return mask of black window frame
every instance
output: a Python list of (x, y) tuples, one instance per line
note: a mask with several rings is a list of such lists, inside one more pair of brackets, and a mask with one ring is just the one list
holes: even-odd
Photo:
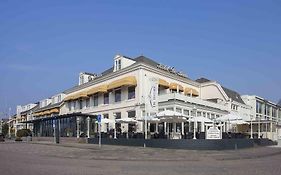
[[(114, 101), (117, 102), (121, 102), (122, 100), (122, 93), (121, 89), (116, 89), (114, 92), (114, 99), (115, 97)], [(116, 92), (120, 92), (120, 95), (119, 93), (117, 94)], [(119, 97), (119, 98), (118, 99), (118, 97)]]
[(128, 100), (133, 99), (137, 98), (136, 97), (136, 86), (131, 86), (129, 87), (128, 88)]

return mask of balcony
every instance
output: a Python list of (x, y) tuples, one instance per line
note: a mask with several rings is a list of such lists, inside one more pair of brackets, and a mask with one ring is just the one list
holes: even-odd
[(169, 93), (167, 94), (160, 94), (159, 97), (159, 102), (165, 102), (169, 100), (178, 100), (186, 102), (193, 103), (195, 104), (204, 106), (218, 109), (228, 111), (228, 106), (226, 105), (219, 104), (215, 103), (200, 99), (201, 98), (196, 98), (187, 96), (182, 94), (176, 93)]

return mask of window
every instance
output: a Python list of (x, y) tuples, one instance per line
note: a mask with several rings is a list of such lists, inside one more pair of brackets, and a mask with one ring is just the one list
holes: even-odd
[(103, 114), (103, 118), (105, 119), (109, 119), (109, 114)]
[(197, 112), (197, 117), (201, 117), (202, 115), (202, 113), (201, 112)]
[(115, 112), (115, 119), (121, 119), (121, 112), (117, 112), (116, 114)]
[(79, 109), (82, 109), (83, 107), (83, 103), (82, 102), (84, 101), (80, 100), (79, 101)]
[(75, 111), (76, 109), (76, 101), (73, 101), (73, 107)]
[(121, 100), (121, 89), (117, 90), (115, 90), (115, 102), (120, 102)]
[(70, 112), (71, 110), (71, 101), (68, 102), (68, 108)]
[(181, 113), (182, 113), (182, 109), (180, 108), (176, 108), (176, 112)]
[(88, 99), (90, 98), (86, 99), (86, 108), (89, 108), (90, 106), (90, 99)]
[(184, 115), (190, 116), (189, 115), (189, 110), (185, 110), (183, 111)]
[(104, 104), (109, 104), (109, 93), (105, 93), (104, 96)]
[(121, 59), (119, 59), (118, 62), (118, 70), (122, 69), (121, 68)]
[(135, 97), (135, 86), (131, 86), (133, 87), (128, 87), (128, 99), (134, 99)]
[(94, 94), (93, 99), (93, 106), (98, 106), (98, 94), (96, 94), (98, 93)]
[(165, 111), (165, 109), (163, 108), (159, 108), (158, 111), (159, 112)]
[(134, 118), (136, 115), (136, 111), (128, 111), (128, 118)]

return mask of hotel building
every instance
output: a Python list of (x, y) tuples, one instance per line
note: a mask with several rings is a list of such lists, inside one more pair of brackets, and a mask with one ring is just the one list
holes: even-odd
[[(113, 60), (113, 66), (107, 70), (99, 74), (89, 73), (80, 73), (78, 85), (63, 92), (57, 96), (40, 101), (38, 105), (32, 113), (32, 118), (26, 122), (31, 124), (35, 136), (53, 136), (53, 129), (54, 125), (59, 125), (60, 136), (73, 137), (78, 137), (83, 134), (89, 137), (95, 137), (98, 130), (96, 120), (96, 115), (102, 115), (103, 120), (104, 118), (114, 121), (118, 119), (131, 118), (139, 121), (134, 123), (108, 123), (102, 124), (101, 131), (108, 134), (115, 130), (120, 138), (123, 133), (139, 133), (141, 138), (145, 129), (143, 119), (147, 116), (153, 116), (160, 112), (167, 110), (171, 111), (175, 111), (188, 117), (204, 117), (214, 121), (220, 117), (231, 113), (237, 115), (242, 116), (245, 121), (250, 121), (255, 114), (253, 114), (253, 105), (242, 99), (239, 93), (224, 87), (215, 81), (211, 81), (205, 78), (195, 80), (191, 80), (188, 76), (172, 67), (164, 65), (143, 56), (132, 58), (120, 55), (116, 55)], [(195, 129), (199, 133), (204, 133), (206, 129), (204, 122), (196, 121), (195, 125), (190, 122), (181, 122), (176, 124), (176, 133), (182, 136), (186, 135)], [(152, 123), (148, 124), (148, 134), (161, 133), (166, 134), (172, 132), (172, 123)], [(226, 132), (225, 123), (221, 127)]]

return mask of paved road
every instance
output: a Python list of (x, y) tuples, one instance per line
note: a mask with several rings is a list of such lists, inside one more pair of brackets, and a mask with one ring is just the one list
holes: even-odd
[(175, 175), (179, 174), (214, 175), (242, 174), (253, 175), (277, 175), (281, 174), (281, 148), (266, 147), (262, 148), (248, 149), (236, 151), (198, 151), (176, 150), (142, 148), (110, 146), (104, 146), (100, 148), (95, 145), (79, 144), (69, 144), (55, 145), (41, 142), (34, 144), (7, 142), (9, 143), (0, 143), (0, 175), (12, 175), (16, 174), (25, 175), (37, 174), (76, 175), (82, 174), (101, 175), (105, 174), (118, 175), (134, 174), (139, 175)]

